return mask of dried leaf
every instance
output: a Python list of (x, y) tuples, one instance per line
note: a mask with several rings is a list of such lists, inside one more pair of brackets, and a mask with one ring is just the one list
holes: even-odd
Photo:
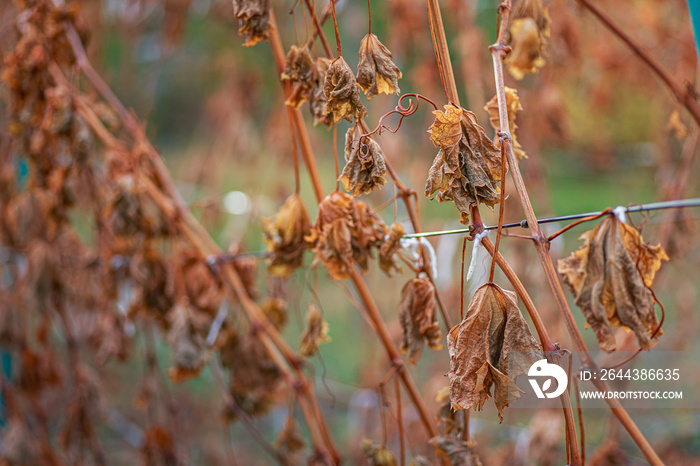
[(269, 32), (271, 28), (269, 21), (269, 0), (233, 0), (233, 7), (234, 15), (239, 21), (240, 27), (238, 33), (241, 36), (246, 35), (245, 47), (254, 46), (258, 41), (269, 41)]
[[(527, 158), (527, 156), (521, 145), (517, 140), (516, 133), (517, 126), (515, 122), (517, 112), (522, 111), (523, 108), (519, 100), (517, 90), (509, 87), (505, 87), (506, 104), (510, 133), (512, 140), (514, 152), (518, 159)], [(497, 134), (501, 131), (497, 96), (494, 96), (484, 107), (489, 114), (491, 124), (496, 133), (494, 140), (495, 146), (500, 149), (500, 139)]]
[[(266, 413), (272, 402), (274, 394), (281, 380), (280, 371), (275, 363), (270, 359), (266, 349), (261, 342), (255, 335), (247, 334), (241, 336), (234, 332), (230, 332), (229, 337), (220, 351), (221, 362), (223, 366), (230, 369), (232, 373), (229, 383), (230, 389), (236, 403), (248, 415), (254, 416)], [(227, 419), (233, 420), (237, 417), (232, 411), (227, 414)]]
[(478, 456), (473, 451), (473, 445), (458, 439), (441, 436), (430, 438), (429, 443), (441, 452), (441, 454), (447, 456), (449, 459), (449, 464), (452, 466), (481, 466), (482, 464)]
[(385, 181), (386, 167), (383, 154), (379, 145), (371, 137), (362, 138), (358, 127), (352, 126), (346, 134), (345, 147), (345, 155), (346, 165), (343, 170), (340, 179), (345, 190), (355, 196), (368, 193), (374, 189), (378, 189), (387, 182)]
[(299, 430), (296, 422), (294, 418), (290, 416), (287, 419), (285, 423), (285, 427), (279, 432), (273, 444), (274, 448), (278, 450), (280, 458), (283, 460), (283, 464), (288, 465), (299, 464), (298, 457), (299, 452), (303, 450), (305, 446), (304, 440)]
[(179, 383), (198, 376), (207, 359), (207, 354), (205, 345), (202, 337), (195, 332), (192, 326), (190, 313), (191, 311), (186, 304), (180, 303), (175, 306), (170, 316), (171, 322), (170, 340), (172, 345), (171, 349), (173, 358), (172, 365), (168, 370), (168, 374), (174, 383)]
[(360, 89), (350, 68), (342, 57), (337, 57), (331, 63), (327, 72), (324, 84), (324, 95), (326, 102), (325, 113), (331, 114), (335, 123), (343, 119), (352, 121), (351, 116), (358, 120), (364, 117), (367, 113), (366, 109), (360, 100)]
[[(568, 284), (589, 326), (595, 331), (601, 349), (612, 352), (616, 346), (611, 326), (618, 326), (634, 331), (641, 348), (649, 350), (654, 343), (650, 339), (652, 333), (657, 329), (659, 324), (654, 308), (654, 300), (650, 290), (655, 274), (661, 266), (661, 260), (670, 260), (660, 245), (652, 247), (643, 242), (641, 234), (631, 226), (622, 223), (613, 216), (608, 216), (595, 229), (584, 233), (579, 239), (585, 243), (567, 258), (558, 261), (558, 271), (564, 282)], [(662, 334), (660, 328), (655, 338)]]
[(441, 202), (452, 200), (461, 213), (460, 223), (467, 224), (469, 219), (469, 207), (483, 203), (491, 207), (499, 202), (499, 188), (495, 185), (501, 180), (501, 154), (482, 128), (477, 123), (473, 113), (451, 105), (445, 105), (445, 112), (435, 111), (436, 119), (428, 131), (435, 146), (440, 149), (430, 169), (425, 189), (425, 195), (429, 197), (437, 191), (437, 199)]
[(260, 305), (261, 309), (265, 315), (270, 321), (276, 329), (280, 330), (286, 323), (288, 319), (288, 313), (287, 304), (283, 299), (277, 298), (268, 298)]
[(301, 337), (301, 342), (299, 354), (303, 357), (311, 357), (317, 353), (319, 345), (332, 341), (328, 335), (329, 328), (328, 324), (323, 317), (314, 304), (311, 304), (306, 318), (306, 327)]
[(435, 297), (435, 289), (428, 277), (423, 277), (409, 280), (402, 289), (399, 307), (399, 318), (403, 328), (403, 338), (401, 349), (404, 353), (408, 352), (408, 358), (410, 363), (415, 365), (422, 353), (424, 344), (427, 343), (431, 349), (439, 350), (443, 348), (440, 342), (442, 336), (437, 318), (437, 311)]
[(368, 464), (375, 466), (397, 466), (397, 461), (393, 454), (383, 445), (374, 443), (371, 439), (362, 439), (361, 446), (363, 452), (367, 457)]
[(542, 0), (520, 0), (513, 8), (508, 29), (508, 44), (513, 48), (506, 58), (505, 63), (510, 73), (514, 78), (519, 80), (523, 78), (525, 74), (537, 72), (545, 63), (543, 57), (550, 34), (550, 19), (548, 11)]
[(400, 240), (405, 234), (405, 230), (402, 224), (394, 222), (392, 224), (387, 238), (379, 249), (379, 264), (381, 269), (390, 277), (394, 271), (400, 272), (400, 269), (397, 262), (397, 252), (401, 245)]
[(677, 139), (681, 140), (685, 138), (689, 133), (688, 127), (683, 123), (680, 117), (678, 110), (674, 110), (670, 116), (667, 124), (667, 128), (672, 131)]
[(220, 306), (224, 298), (225, 291), (221, 282), (217, 280), (204, 260), (193, 250), (185, 250), (178, 253), (182, 258), (182, 268), (183, 280), (188, 300), (191, 305), (199, 310), (211, 315), (215, 314)]
[(323, 125), (330, 127), (333, 123), (333, 115), (326, 112), (326, 108), (327, 100), (324, 91), (325, 80), (331, 63), (330, 59), (323, 57), (318, 57), (314, 64), (314, 78), (309, 98), (309, 107), (314, 120), (314, 126), (319, 125)]
[(304, 252), (307, 245), (304, 237), (309, 235), (311, 228), (311, 222), (307, 211), (299, 195), (295, 193), (288, 198), (275, 216), (263, 220), (263, 230), (266, 249), (270, 256), (268, 263), (268, 270), (270, 274), (287, 278), (298, 268), (302, 265)]
[(519, 398), (522, 391), (516, 385), (515, 380), (519, 375), (526, 374), (533, 363), (543, 358), (540, 346), (532, 335), (517, 305), (515, 293), (503, 290), (493, 283), (486, 283), (475, 292), (463, 321), (458, 325), (452, 328), (448, 337), (448, 348), (451, 360), (449, 373), (451, 398), (453, 409), (472, 409), (481, 410), (485, 402), (491, 395), (491, 388), (494, 387), (493, 396), (501, 421), (503, 408)]
[(357, 83), (363, 90), (369, 99), (380, 93), (391, 94), (399, 94), (398, 79), (402, 78), (402, 73), (392, 60), (392, 54), (378, 39), (376, 35), (369, 33), (362, 39), (359, 52), (359, 59), (357, 79)]
[(281, 75), (282, 80), (289, 81), (292, 83), (292, 90), (291, 94), (285, 103), (294, 107), (299, 107), (302, 103), (310, 98), (314, 80), (315, 69), (313, 60), (305, 43), (302, 47), (292, 45), (286, 57), (286, 61), (285, 68)]
[(315, 255), (314, 264), (321, 262), (334, 279), (347, 279), (355, 262), (365, 272), (368, 268), (368, 260), (372, 255), (372, 248), (379, 246), (387, 232), (386, 224), (361, 201), (356, 201), (350, 196), (335, 190), (320, 203), (318, 218), (306, 240), (313, 245)]

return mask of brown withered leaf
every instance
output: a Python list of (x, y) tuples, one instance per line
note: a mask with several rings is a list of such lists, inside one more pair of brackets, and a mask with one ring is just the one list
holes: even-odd
[(364, 272), (367, 272), (369, 267), (368, 259), (372, 258), (372, 249), (379, 248), (388, 232), (388, 229), (383, 221), (368, 205), (361, 201), (354, 201), (355, 208), (353, 222), (354, 227), (352, 230), (353, 259)]
[(328, 323), (324, 320), (322, 315), (312, 302), (309, 308), (306, 318), (306, 328), (302, 334), (299, 354), (303, 357), (311, 357), (317, 353), (319, 345), (332, 341), (328, 335), (329, 328)]
[(491, 388), (494, 387), (493, 396), (501, 421), (503, 409), (518, 398), (522, 392), (515, 383), (516, 377), (527, 373), (530, 366), (535, 362), (543, 358), (540, 346), (532, 335), (517, 305), (515, 293), (503, 290), (493, 283), (487, 283), (479, 288), (471, 299), (467, 313), (460, 324), (452, 328), (447, 338), (450, 357), (450, 392), (453, 409), (470, 409), (481, 410), (485, 402), (491, 395)]
[(519, 80), (523, 78), (525, 74), (537, 72), (545, 63), (543, 56), (550, 36), (550, 19), (548, 11), (542, 0), (520, 0), (513, 8), (508, 29), (508, 45), (513, 48), (506, 58), (505, 63), (510, 73), (514, 78)]
[(376, 35), (369, 33), (362, 40), (360, 45), (357, 83), (363, 90), (369, 99), (380, 93), (391, 94), (399, 94), (398, 79), (402, 78), (402, 73), (392, 60), (392, 54), (378, 39)]
[(400, 240), (405, 234), (405, 230), (402, 224), (394, 222), (390, 227), (388, 236), (379, 249), (379, 264), (381, 269), (390, 277), (394, 271), (400, 271), (397, 261), (396, 256), (398, 250), (401, 246)]
[[(230, 329), (227, 333), (227, 338), (220, 351), (221, 362), (223, 366), (230, 369), (232, 374), (229, 380), (229, 387), (236, 403), (247, 414), (253, 416), (265, 413), (270, 407), (277, 388), (281, 379), (281, 373), (274, 361), (269, 356), (264, 346), (256, 336), (251, 334), (240, 334)], [(225, 413), (227, 419), (234, 420), (237, 416), (234, 411)]]
[(313, 60), (306, 44), (299, 47), (292, 45), (286, 57), (285, 68), (281, 75), (282, 80), (289, 81), (292, 83), (292, 91), (285, 103), (294, 107), (298, 107), (305, 101), (309, 100), (312, 90), (315, 70)]
[(364, 271), (368, 271), (368, 260), (372, 255), (372, 249), (378, 247), (382, 242), (387, 232), (386, 224), (361, 201), (356, 201), (350, 196), (335, 190), (320, 203), (318, 217), (309, 235), (305, 239), (312, 245), (315, 256), (314, 264), (321, 262), (334, 279), (347, 279), (355, 262)]
[(681, 140), (685, 138), (689, 134), (689, 130), (687, 126), (682, 121), (678, 110), (674, 110), (669, 117), (667, 128), (672, 131), (677, 139)]
[(386, 183), (386, 167), (383, 154), (379, 145), (371, 137), (361, 138), (361, 132), (357, 126), (353, 126), (346, 132), (345, 147), (345, 156), (346, 164), (340, 177), (343, 186), (346, 191), (355, 196), (367, 193), (379, 188)]
[(187, 304), (183, 303), (178, 303), (173, 309), (170, 315), (171, 323), (170, 335), (172, 356), (173, 360), (172, 365), (168, 370), (168, 374), (173, 382), (178, 383), (185, 381), (198, 376), (207, 359), (207, 353), (203, 337), (194, 331), (191, 321), (190, 310)]
[(367, 115), (367, 111), (360, 99), (360, 90), (353, 72), (342, 57), (337, 57), (331, 63), (327, 72), (324, 84), (324, 96), (326, 100), (325, 113), (332, 114), (333, 122), (337, 122), (343, 119), (351, 121), (353, 116), (357, 121)]
[(329, 128), (333, 123), (333, 115), (326, 112), (326, 106), (327, 100), (324, 92), (324, 88), (326, 76), (331, 63), (330, 59), (323, 57), (318, 57), (314, 63), (314, 78), (309, 98), (309, 107), (314, 120), (314, 126), (319, 125), (324, 125)]
[(290, 465), (299, 464), (299, 453), (304, 449), (305, 445), (303, 437), (300, 432), (294, 417), (289, 416), (285, 423), (285, 427), (279, 432), (273, 444), (275, 448), (279, 453), (280, 458), (284, 465)]
[(276, 329), (280, 330), (286, 323), (288, 319), (288, 313), (287, 304), (283, 299), (271, 297), (266, 299), (260, 306), (263, 312)]
[[(634, 332), (641, 348), (648, 350), (654, 344), (649, 337), (660, 326), (654, 308), (654, 300), (650, 289), (655, 275), (661, 266), (661, 262), (669, 259), (663, 248), (659, 245), (653, 247), (643, 242), (641, 234), (634, 228), (621, 222), (614, 216), (608, 216), (596, 228), (581, 235), (584, 244), (567, 258), (558, 261), (558, 271), (564, 282), (568, 284), (589, 326), (594, 330), (600, 347), (606, 351), (613, 351), (616, 346), (611, 326), (621, 326)], [(660, 328), (654, 339), (662, 334)]]
[(434, 111), (436, 118), (428, 131), (435, 146), (440, 149), (430, 169), (425, 189), (425, 196), (430, 197), (437, 191), (437, 198), (439, 202), (452, 200), (461, 213), (460, 223), (467, 224), (469, 219), (469, 207), (482, 203), (492, 208), (499, 200), (499, 189), (496, 185), (501, 179), (501, 153), (486, 134), (483, 128), (477, 124), (476, 117), (473, 113), (452, 105), (445, 105), (445, 112)]
[(269, 0), (233, 0), (233, 7), (234, 15), (239, 21), (239, 29), (238, 34), (241, 36), (245, 35), (246, 40), (244, 45), (248, 47), (254, 45), (260, 41), (269, 41), (269, 32), (271, 28), (269, 21), (269, 8), (270, 10)]
[[(517, 90), (509, 87), (505, 87), (506, 104), (510, 133), (512, 140), (513, 150), (518, 159), (527, 158), (527, 156), (521, 145), (517, 140), (516, 132), (517, 126), (515, 122), (517, 112), (524, 110), (518, 96)], [(489, 114), (491, 124), (496, 133), (494, 140), (495, 146), (500, 149), (500, 139), (497, 134), (501, 131), (497, 96), (495, 96), (483, 107)]]
[(373, 466), (396, 466), (397, 462), (394, 456), (384, 445), (375, 443), (369, 439), (362, 439), (361, 446), (363, 452), (367, 457), (367, 463)]
[(473, 445), (459, 439), (441, 436), (430, 438), (429, 443), (437, 449), (440, 453), (448, 458), (450, 466), (481, 466), (482, 464), (478, 456), (473, 451)]
[(307, 245), (304, 237), (309, 235), (311, 228), (310, 218), (300, 196), (296, 193), (289, 196), (277, 214), (272, 217), (263, 219), (263, 230), (266, 249), (270, 256), (268, 263), (268, 270), (270, 274), (287, 278), (298, 268), (302, 265), (303, 255)]
[(442, 336), (437, 318), (437, 310), (435, 298), (435, 289), (428, 277), (423, 277), (409, 280), (402, 289), (399, 307), (399, 317), (403, 330), (403, 339), (401, 347), (402, 352), (408, 353), (409, 362), (415, 365), (420, 358), (425, 342), (432, 349), (439, 350), (443, 348), (440, 342)]

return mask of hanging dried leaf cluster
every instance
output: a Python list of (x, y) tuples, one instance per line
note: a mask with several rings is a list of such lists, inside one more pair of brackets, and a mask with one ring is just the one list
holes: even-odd
[(594, 229), (583, 234), (579, 239), (585, 243), (567, 258), (558, 261), (558, 270), (563, 281), (569, 285), (577, 304), (586, 318), (586, 322), (594, 331), (601, 349), (612, 352), (616, 347), (612, 326), (622, 327), (634, 332), (641, 348), (648, 350), (662, 333), (654, 307), (655, 301), (650, 289), (656, 273), (664, 260), (670, 260), (661, 245), (650, 246), (644, 242), (640, 233), (632, 226), (621, 223), (615, 216), (608, 216)]
[(370, 210), (366, 204), (338, 191), (334, 191), (330, 194), (320, 203), (318, 217), (307, 240), (312, 245), (315, 256), (314, 263), (322, 263), (333, 279), (339, 280), (349, 278), (351, 268), (357, 265), (364, 271), (368, 271), (368, 261), (372, 256), (372, 248), (379, 248), (387, 232), (387, 228), (379, 216)]
[(515, 380), (519, 375), (526, 374), (532, 364), (543, 358), (541, 348), (531, 333), (517, 305), (515, 293), (504, 290), (492, 283), (488, 283), (478, 288), (470, 302), (468, 310), (462, 322), (451, 329), (447, 339), (450, 358), (450, 369), (449, 373), (451, 402), (454, 409), (470, 409), (481, 410), (485, 402), (492, 396), (502, 422), (502, 410), (518, 399), (523, 391), (517, 387)]
[(304, 252), (307, 246), (305, 239), (310, 233), (311, 225), (308, 213), (299, 195), (295, 193), (288, 198), (275, 216), (263, 220), (264, 241), (270, 258), (268, 262), (268, 270), (270, 274), (286, 278), (302, 265)]
[(402, 73), (392, 60), (392, 54), (379, 40), (375, 34), (369, 33), (361, 41), (359, 53), (359, 60), (357, 78), (357, 82), (369, 99), (380, 93), (391, 94), (400, 94), (398, 79), (402, 78)]
[(269, 19), (269, 13), (270, 7), (269, 0), (233, 0), (233, 9), (235, 18), (238, 19), (240, 27), (238, 32), (240, 36), (245, 36), (245, 46), (249, 47), (254, 45), (261, 41), (269, 41), (270, 26)]
[(399, 317), (403, 330), (403, 338), (401, 346), (401, 350), (408, 355), (409, 362), (415, 365), (420, 358), (425, 344), (430, 348), (436, 350), (442, 349), (441, 340), (442, 336), (437, 318), (437, 309), (435, 297), (435, 289), (428, 276), (409, 280), (404, 286), (401, 293), (401, 299), (399, 305)]
[(380, 189), (386, 182), (386, 167), (383, 154), (379, 145), (370, 137), (363, 137), (358, 126), (352, 126), (346, 134), (344, 156), (347, 163), (340, 176), (344, 189), (353, 196), (357, 196), (368, 193), (375, 189)]
[(475, 115), (467, 110), (450, 105), (445, 105), (445, 112), (434, 111), (436, 117), (428, 132), (434, 145), (440, 149), (429, 171), (424, 194), (429, 197), (435, 193), (439, 202), (452, 201), (461, 213), (460, 223), (467, 224), (469, 219), (469, 207), (481, 204), (491, 207), (499, 202), (499, 189), (497, 185), (501, 178), (501, 152), (486, 134), (483, 128), (477, 124)]
[(544, 66), (545, 62), (543, 57), (550, 35), (550, 19), (548, 11), (542, 0), (519, 0), (514, 6), (511, 14), (508, 32), (508, 44), (513, 48), (506, 58), (505, 63), (510, 73), (514, 78), (519, 80), (523, 78), (525, 74), (534, 73)]
[[(516, 133), (517, 127), (515, 122), (517, 113), (523, 109), (518, 96), (517, 90), (506, 86), (505, 89), (506, 105), (510, 134), (512, 140), (513, 150), (518, 159), (528, 158), (520, 143), (518, 142)], [(501, 143), (498, 134), (501, 130), (497, 96), (495, 95), (484, 107), (488, 113), (490, 118), (490, 122), (495, 131), (494, 143), (496, 147), (500, 149)]]

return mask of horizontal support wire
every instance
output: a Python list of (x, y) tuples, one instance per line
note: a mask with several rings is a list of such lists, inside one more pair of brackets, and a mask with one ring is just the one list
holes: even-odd
[[(636, 204), (630, 205), (625, 208), (625, 213), (645, 212), (650, 211), (696, 207), (700, 207), (700, 198), (690, 198), (690, 199), (656, 202), (644, 204)], [(262, 250), (229, 254), (213, 255), (208, 258), (208, 262), (212, 265), (219, 263), (233, 262), (251, 257), (256, 258), (265, 258), (270, 256), (269, 252)], [(406, 234), (401, 238), (419, 238), (457, 234), (470, 234), (469, 228), (460, 228), (462, 229), (445, 230), (410, 234)], [(587, 217), (601, 215), (603, 211), (591, 212), (539, 219), (538, 224), (544, 224), (572, 220), (576, 220)], [(502, 228), (529, 228), (526, 219), (519, 222), (503, 224)], [(496, 225), (483, 227), (486, 230), (494, 230), (499, 227)]]
[[(659, 210), (694, 207), (700, 207), (700, 198), (692, 198), (682, 200), (666, 201), (643, 204), (634, 204), (626, 207), (626, 213), (643, 212)], [(539, 219), (537, 223), (542, 224), (581, 219), (586, 217), (600, 215), (603, 211), (591, 212)], [(470, 228), (462, 228), (460, 229), (446, 230), (409, 234), (403, 236), (403, 238), (416, 238), (438, 236), (454, 234), (466, 234), (470, 233)], [(528, 224), (525, 219), (519, 222), (503, 224), (502, 228), (516, 228), (514, 227), (528, 228)], [(498, 225), (484, 227), (485, 230), (494, 230), (498, 228)]]

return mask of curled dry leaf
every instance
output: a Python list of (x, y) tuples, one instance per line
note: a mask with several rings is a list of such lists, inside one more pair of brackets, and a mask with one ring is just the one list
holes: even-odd
[(233, 0), (233, 7), (234, 15), (239, 21), (240, 28), (238, 34), (246, 37), (245, 46), (249, 47), (254, 45), (260, 41), (269, 41), (269, 32), (271, 28), (269, 21), (269, 8), (270, 10), (269, 0)]
[(430, 197), (437, 191), (437, 199), (441, 202), (452, 200), (461, 213), (460, 223), (467, 224), (469, 219), (469, 207), (483, 203), (491, 207), (499, 202), (499, 190), (496, 184), (501, 180), (501, 155), (500, 151), (477, 123), (475, 114), (466, 110), (452, 105), (445, 105), (445, 112), (434, 111), (436, 118), (428, 131), (435, 146), (440, 149), (430, 169), (425, 189), (425, 195)]
[(279, 455), (285, 465), (290, 465), (299, 464), (299, 453), (304, 449), (305, 445), (304, 439), (300, 432), (297, 424), (294, 418), (290, 416), (286, 419), (285, 426), (278, 434), (273, 444), (274, 448), (279, 452)]
[(367, 457), (368, 464), (375, 466), (396, 466), (397, 462), (394, 456), (384, 445), (375, 443), (369, 439), (362, 439), (361, 446), (363, 452)]
[(442, 336), (437, 318), (437, 311), (435, 297), (435, 289), (428, 277), (423, 277), (409, 280), (402, 289), (399, 307), (399, 317), (403, 330), (403, 338), (401, 349), (404, 353), (408, 353), (409, 362), (415, 365), (422, 353), (425, 342), (432, 349), (439, 350), (443, 348), (440, 342)]
[(178, 254), (182, 257), (182, 268), (183, 280), (185, 289), (189, 303), (195, 308), (209, 315), (215, 315), (224, 298), (225, 292), (223, 285), (212, 273), (208, 265), (199, 256), (194, 250), (185, 249)]
[(392, 54), (378, 39), (376, 35), (369, 33), (362, 39), (359, 52), (359, 59), (357, 79), (357, 83), (363, 90), (369, 99), (380, 93), (391, 94), (399, 94), (398, 79), (402, 78), (402, 73), (392, 60)]
[(331, 63), (330, 59), (323, 57), (318, 57), (314, 63), (314, 77), (309, 98), (309, 107), (314, 120), (314, 126), (321, 124), (330, 127), (333, 123), (333, 115), (326, 112), (326, 106), (327, 100), (324, 91), (325, 79)]
[[(509, 87), (505, 87), (506, 104), (510, 133), (512, 139), (514, 152), (518, 159), (527, 158), (527, 156), (521, 145), (517, 140), (516, 133), (517, 126), (515, 122), (517, 112), (524, 110), (518, 96), (517, 90)], [(489, 115), (491, 124), (496, 133), (494, 140), (495, 146), (500, 149), (500, 140), (498, 133), (501, 131), (497, 96), (494, 96), (484, 107)]]
[(325, 113), (332, 114), (333, 122), (337, 123), (339, 120), (346, 119), (352, 121), (351, 116), (358, 120), (364, 117), (368, 112), (360, 100), (360, 90), (353, 72), (342, 57), (337, 57), (331, 63), (327, 72), (324, 84), (324, 96), (326, 100)]
[(268, 270), (270, 274), (287, 278), (302, 264), (306, 243), (304, 237), (309, 235), (311, 228), (311, 222), (307, 211), (299, 195), (295, 193), (288, 197), (278, 213), (272, 217), (263, 219), (263, 230), (266, 249), (270, 257), (268, 264)]
[(596, 228), (581, 235), (584, 244), (567, 258), (558, 261), (558, 271), (564, 282), (569, 285), (577, 304), (586, 318), (587, 324), (594, 330), (600, 347), (606, 351), (613, 351), (616, 346), (611, 326), (618, 326), (634, 331), (641, 348), (648, 350), (652, 346), (651, 335), (658, 330), (654, 338), (662, 335), (654, 308), (654, 299), (650, 289), (656, 272), (660, 269), (662, 260), (670, 260), (663, 248), (659, 245), (653, 247), (643, 242), (641, 234), (631, 226), (622, 223), (613, 216), (608, 216)]
[(372, 248), (378, 247), (382, 243), (387, 232), (386, 224), (361, 201), (356, 201), (350, 196), (335, 190), (320, 203), (318, 217), (309, 236), (305, 238), (314, 248), (315, 259), (314, 264), (321, 262), (334, 279), (347, 279), (355, 262), (364, 271), (368, 271), (368, 260), (372, 255)]
[[(232, 373), (229, 383), (230, 389), (236, 403), (247, 415), (259, 415), (265, 413), (270, 406), (277, 388), (281, 380), (281, 374), (275, 363), (270, 359), (266, 350), (260, 340), (251, 334), (241, 335), (230, 329), (227, 333), (227, 340), (222, 346), (220, 353), (221, 362), (223, 366), (230, 369)], [(230, 420), (236, 419), (235, 413), (227, 413)]]
[(178, 383), (198, 376), (207, 359), (206, 348), (202, 337), (194, 331), (191, 321), (190, 310), (187, 304), (179, 303), (173, 309), (171, 315), (171, 329), (170, 334), (172, 357), (173, 358), (172, 365), (168, 370), (168, 374), (173, 382)]
[(537, 72), (545, 63), (543, 57), (550, 34), (550, 19), (548, 11), (542, 0), (520, 0), (513, 8), (510, 23), (508, 27), (508, 44), (513, 48), (504, 61), (512, 77), (521, 80), (525, 74)]
[(450, 465), (458, 466), (481, 466), (482, 464), (478, 456), (473, 451), (473, 445), (469, 442), (465, 442), (459, 439), (442, 436), (430, 438), (429, 443), (437, 449), (443, 455), (448, 456)]
[(301, 337), (301, 342), (299, 354), (303, 357), (311, 357), (317, 353), (319, 345), (332, 341), (328, 335), (329, 328), (328, 324), (323, 317), (314, 304), (311, 304), (306, 317), (306, 327)]
[(667, 128), (672, 131), (677, 139), (681, 140), (687, 137), (689, 133), (689, 129), (682, 121), (678, 110), (674, 110), (669, 117)]
[(266, 299), (261, 305), (261, 309), (265, 315), (270, 321), (276, 329), (280, 330), (287, 323), (288, 317), (288, 310), (286, 301), (280, 298), (271, 297)]
[(397, 252), (401, 245), (400, 240), (405, 234), (405, 230), (402, 224), (394, 222), (391, 226), (388, 236), (379, 249), (379, 263), (380, 267), (387, 275), (391, 276), (394, 271), (400, 271), (397, 261)]
[(519, 375), (526, 374), (532, 364), (543, 358), (541, 348), (531, 333), (517, 305), (515, 293), (504, 290), (491, 282), (479, 287), (472, 298), (463, 321), (458, 325), (452, 328), (447, 338), (450, 357), (450, 369), (449, 373), (451, 400), (453, 409), (472, 409), (481, 410), (485, 402), (491, 395), (491, 388), (494, 387), (493, 396), (501, 421), (503, 408), (519, 398), (522, 391), (516, 385), (515, 380)]
[(315, 69), (313, 60), (305, 43), (303, 46), (299, 47), (292, 45), (286, 57), (286, 61), (285, 68), (281, 75), (282, 80), (290, 81), (292, 84), (292, 90), (291, 94), (285, 103), (294, 107), (299, 107), (302, 103), (310, 98), (313, 86)]
[(345, 190), (355, 196), (367, 193), (379, 188), (386, 183), (386, 167), (383, 154), (379, 145), (369, 137), (362, 138), (358, 126), (352, 126), (346, 134), (345, 145), (345, 155), (346, 165), (343, 170), (340, 179)]

